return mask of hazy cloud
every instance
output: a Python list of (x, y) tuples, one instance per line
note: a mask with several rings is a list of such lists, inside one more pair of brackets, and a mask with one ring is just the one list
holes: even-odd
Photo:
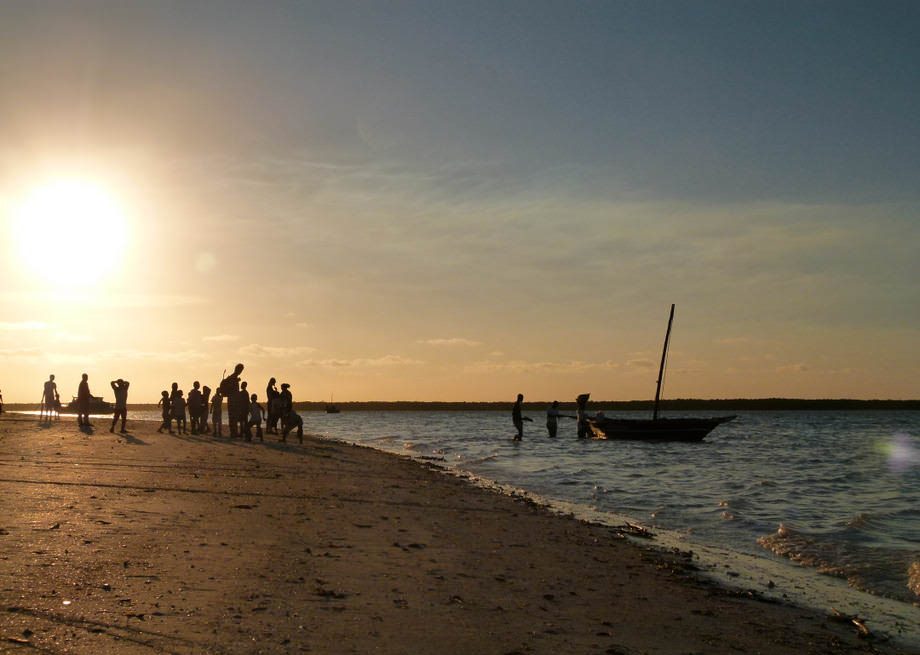
[(397, 366), (418, 365), (426, 363), (424, 361), (408, 358), (400, 355), (394, 355), (390, 354), (375, 358), (335, 359), (313, 360), (305, 360), (299, 363), (304, 366), (312, 366), (333, 369), (374, 368)]
[(588, 362), (577, 360), (566, 362), (514, 360), (505, 362), (481, 361), (473, 363), (466, 367), (466, 371), (475, 373), (492, 372), (526, 372), (530, 373), (551, 372), (575, 372), (600, 369), (614, 369), (619, 368), (619, 364), (611, 361), (597, 362)]
[(452, 338), (436, 338), (424, 340), (419, 340), (418, 343), (435, 346), (476, 346), (481, 345), (481, 342), (464, 338), (456, 337)]
[(239, 335), (223, 334), (213, 335), (202, 337), (202, 341), (209, 342), (227, 342), (239, 340)]
[(795, 363), (791, 364), (777, 367), (776, 370), (779, 373), (800, 373), (808, 371), (808, 366), (803, 363)]
[(291, 347), (281, 346), (267, 346), (259, 344), (250, 344), (240, 348), (239, 353), (246, 356), (257, 357), (287, 358), (305, 355), (315, 351), (315, 348), (306, 346), (295, 346)]
[(39, 348), (13, 348), (11, 349), (0, 349), (0, 356), (15, 358), (31, 358), (40, 357), (44, 354)]
[(38, 321), (23, 321), (19, 322), (0, 322), (0, 331), (38, 331), (47, 329), (50, 326), (46, 323)]
[(649, 359), (645, 358), (638, 358), (632, 359), (626, 362), (627, 367), (634, 368), (648, 369), (656, 366), (655, 362)]

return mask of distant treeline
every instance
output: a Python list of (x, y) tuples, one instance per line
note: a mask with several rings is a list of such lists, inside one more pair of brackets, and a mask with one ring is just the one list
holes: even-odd
[[(715, 409), (726, 410), (920, 410), (920, 400), (881, 400), (768, 398), (764, 399), (673, 399), (660, 402), (660, 411), (682, 411)], [(441, 411), (509, 410), (514, 401), (503, 402), (434, 402), (392, 401), (336, 402), (336, 406), (343, 411), (384, 411), (388, 410)], [(590, 400), (589, 409), (632, 411), (651, 411), (654, 403), (648, 400), (622, 401)], [(307, 411), (323, 411), (328, 403), (322, 402), (295, 402), (296, 409)], [(552, 401), (524, 402), (524, 409), (531, 411), (543, 411)], [(575, 412), (575, 402), (560, 402), (560, 409)]]
[[(761, 399), (671, 399), (660, 402), (660, 411), (723, 410), (727, 411), (836, 410), (920, 410), (920, 400), (879, 400), (765, 398)], [(509, 411), (513, 401), (503, 402), (445, 402), (389, 401), (337, 402), (336, 406), (343, 411)], [(589, 410), (651, 411), (654, 403), (648, 400), (624, 401), (590, 400)], [(300, 411), (324, 411), (328, 402), (295, 402), (295, 408)], [(551, 401), (524, 402), (525, 411), (544, 411)], [(8, 410), (38, 410), (38, 404), (5, 404)], [(129, 404), (129, 410), (156, 410), (157, 406), (153, 404)], [(560, 410), (575, 412), (575, 402), (560, 402)]]

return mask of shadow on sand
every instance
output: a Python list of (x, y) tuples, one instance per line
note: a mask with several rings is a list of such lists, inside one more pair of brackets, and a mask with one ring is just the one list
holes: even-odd
[(124, 440), (127, 444), (132, 445), (139, 445), (143, 446), (148, 445), (148, 443), (134, 436), (128, 432), (120, 432), (116, 433), (119, 438)]

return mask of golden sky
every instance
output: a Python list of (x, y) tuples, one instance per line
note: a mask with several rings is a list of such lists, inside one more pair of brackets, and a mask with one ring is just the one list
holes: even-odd
[(916, 398), (920, 374), (917, 245), (920, 241), (920, 129), (916, 124), (918, 44), (893, 6), (865, 16), (859, 5), (839, 4), (833, 21), (807, 7), (781, 12), (771, 4), (663, 3), (654, 11), (640, 3), (586, 4), (581, 12), (563, 11), (563, 3), (199, 3), (192, 6), (103, 2), (13, 3), (0, 7), (0, 258), (0, 388), (6, 402), (38, 402), (43, 381), (53, 372), (66, 399), (87, 371), (93, 391), (110, 396), (109, 379), (131, 379), (131, 402), (154, 402), (170, 382), (215, 384), (239, 360), (260, 396), (270, 375), (291, 383), (296, 400), (439, 400), (570, 399), (584, 391), (599, 399), (651, 398), (670, 302), (678, 304), (665, 396)]

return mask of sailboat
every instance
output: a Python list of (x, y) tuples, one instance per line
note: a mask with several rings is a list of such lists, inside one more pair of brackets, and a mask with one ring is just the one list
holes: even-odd
[(588, 423), (596, 439), (616, 439), (658, 441), (674, 441), (699, 442), (718, 426), (734, 419), (736, 415), (704, 418), (659, 418), (659, 410), (661, 390), (675, 308), (672, 303), (662, 354), (652, 415), (652, 419), (631, 419), (599, 417), (588, 419)]
[(334, 394), (331, 397), (330, 403), (326, 404), (325, 409), (326, 414), (336, 414), (341, 413), (339, 409), (334, 403)]

